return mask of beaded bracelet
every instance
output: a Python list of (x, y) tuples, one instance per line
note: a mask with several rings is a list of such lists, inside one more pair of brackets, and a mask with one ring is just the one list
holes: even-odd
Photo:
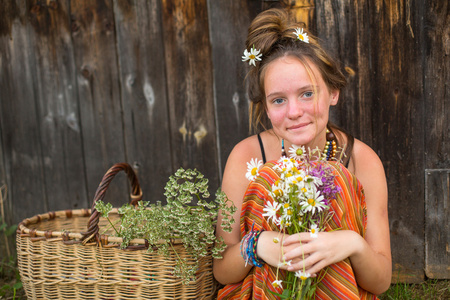
[(241, 241), (240, 247), (240, 251), (242, 256), (243, 257), (245, 262), (245, 267), (248, 264), (253, 265), (251, 266), (262, 267), (264, 262), (264, 261), (257, 257), (257, 245), (260, 234), (261, 235), (262, 231), (261, 230), (255, 231), (257, 230), (253, 230), (253, 225), (251, 230), (245, 235)]

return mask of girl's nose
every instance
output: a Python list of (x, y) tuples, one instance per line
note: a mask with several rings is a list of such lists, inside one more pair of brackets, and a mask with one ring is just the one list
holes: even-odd
[(300, 102), (301, 101), (293, 100), (288, 100), (288, 104), (287, 108), (288, 108), (287, 114), (288, 118), (293, 119), (295, 119), (302, 116), (304, 111)]

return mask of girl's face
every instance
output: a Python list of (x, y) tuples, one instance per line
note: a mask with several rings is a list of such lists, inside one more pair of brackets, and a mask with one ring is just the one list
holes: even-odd
[(277, 59), (270, 63), (265, 71), (264, 85), (267, 109), (267, 114), (272, 124), (273, 129), (276, 134), (291, 144), (300, 145), (313, 149), (317, 147), (321, 149), (324, 147), (326, 138), (326, 125), (328, 121), (330, 105), (336, 105), (339, 97), (339, 91), (329, 91), (319, 71), (315, 65), (309, 62), (311, 72), (308, 72), (304, 65), (298, 58), (291, 56), (285, 56)]

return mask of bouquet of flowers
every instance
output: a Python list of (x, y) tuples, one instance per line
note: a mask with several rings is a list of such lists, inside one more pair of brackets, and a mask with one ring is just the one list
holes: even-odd
[[(293, 234), (303, 232), (309, 232), (314, 239), (320, 231), (324, 231), (326, 223), (332, 215), (330, 211), (330, 202), (340, 190), (334, 183), (335, 176), (325, 157), (319, 149), (311, 150), (307, 153), (304, 147), (292, 146), (289, 150), (289, 157), (282, 156), (273, 167), (280, 174), (280, 178), (272, 184), (269, 194), (270, 198), (266, 199), (263, 216), (279, 228), (280, 233)], [(283, 299), (309, 299), (314, 297), (316, 288), (322, 277), (313, 277), (303, 269), (296, 272), (288, 272), (285, 281), (277, 279), (271, 284), (275, 287), (283, 287), (283, 294), (276, 294)], [(247, 179), (253, 180), (257, 178), (259, 169), (263, 163), (253, 158), (248, 165)], [(282, 261), (279, 266), (289, 265), (291, 261)], [(275, 244), (280, 239), (274, 239)]]

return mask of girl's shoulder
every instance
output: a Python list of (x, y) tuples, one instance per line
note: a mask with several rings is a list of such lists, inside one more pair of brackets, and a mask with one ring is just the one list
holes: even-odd
[(363, 142), (357, 139), (355, 139), (351, 158), (349, 166), (349, 170), (354, 173), (361, 182), (365, 185), (377, 178), (381, 179), (385, 178), (384, 168), (381, 160), (377, 153), (369, 146)]

